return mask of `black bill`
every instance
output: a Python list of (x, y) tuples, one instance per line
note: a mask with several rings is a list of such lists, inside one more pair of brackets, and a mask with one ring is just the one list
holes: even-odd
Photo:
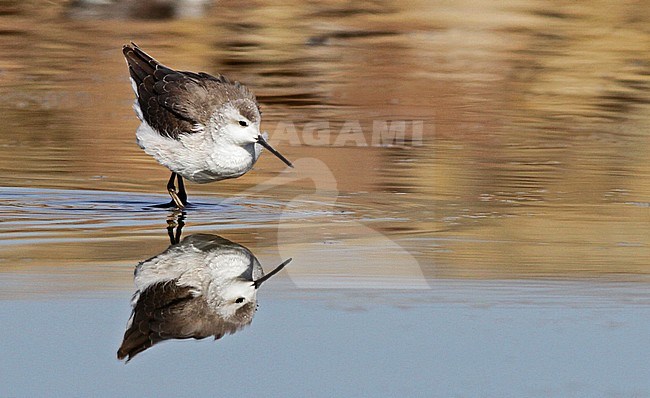
[(289, 258), (269, 273), (260, 278), (253, 282), (256, 289), (264, 282), (283, 269), (288, 263), (292, 261), (292, 258)]
[(292, 163), (281, 154), (273, 148), (270, 145), (262, 136), (263, 135), (258, 135), (257, 142), (272, 153), (290, 167), (294, 168), (293, 167)]

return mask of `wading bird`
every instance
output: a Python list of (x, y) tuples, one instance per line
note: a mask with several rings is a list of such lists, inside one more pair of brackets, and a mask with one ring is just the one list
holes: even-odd
[[(251, 169), (259, 157), (263, 146), (289, 166), (293, 168), (292, 163), (270, 146), (266, 140), (266, 133), (260, 134), (261, 113), (254, 94), (246, 87), (238, 82), (233, 82), (222, 75), (215, 76), (202, 72), (198, 73), (173, 70), (161, 64), (134, 44), (123, 46), (123, 53), (128, 65), (132, 87), (136, 95), (133, 107), (141, 123), (136, 132), (138, 145), (161, 164), (172, 171), (166, 187), (173, 201), (163, 206), (183, 208), (187, 206), (187, 198), (183, 178), (198, 183), (204, 183), (240, 177)], [(178, 192), (175, 186), (175, 179), (178, 183)]]

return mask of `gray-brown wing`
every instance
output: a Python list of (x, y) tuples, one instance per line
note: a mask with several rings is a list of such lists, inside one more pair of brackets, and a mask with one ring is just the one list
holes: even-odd
[(162, 135), (176, 139), (182, 134), (186, 134), (198, 131), (209, 123), (211, 115), (227, 101), (240, 98), (248, 98), (255, 101), (253, 94), (244, 86), (236, 82), (232, 83), (222, 75), (217, 77), (204, 73), (176, 71), (161, 64), (132, 43), (123, 47), (123, 53), (129, 67), (130, 76), (137, 90), (138, 103), (143, 117), (148, 124)]
[(149, 348), (165, 338), (159, 333), (160, 325), (172, 312), (173, 307), (186, 301), (194, 299), (190, 287), (177, 285), (176, 280), (154, 284), (138, 294), (138, 299), (133, 309), (130, 322), (124, 335), (123, 341), (117, 353), (118, 360), (127, 358), (127, 361), (139, 353)]
[[(226, 334), (233, 333), (250, 322), (252, 314), (244, 316), (245, 323), (225, 321), (217, 316), (202, 296), (193, 296), (191, 287), (178, 285), (176, 280), (172, 280), (155, 284), (141, 292), (133, 310), (132, 319), (124, 335), (123, 342), (117, 353), (118, 360), (127, 358), (127, 362), (139, 353), (164, 340), (171, 339), (186, 339), (191, 338), (202, 339), (213, 335), (217, 340)], [(254, 306), (249, 309), (254, 313)]]

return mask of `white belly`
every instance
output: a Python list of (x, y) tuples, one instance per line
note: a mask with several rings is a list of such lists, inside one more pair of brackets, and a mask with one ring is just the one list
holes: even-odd
[(159, 163), (188, 180), (198, 183), (204, 183), (238, 177), (250, 170), (259, 156), (262, 148), (257, 144), (249, 144), (246, 148), (231, 144), (215, 142), (212, 136), (205, 132), (199, 132), (182, 135), (179, 140), (164, 137), (159, 134), (143, 121), (137, 130), (136, 134), (138, 145), (148, 154), (154, 157)]

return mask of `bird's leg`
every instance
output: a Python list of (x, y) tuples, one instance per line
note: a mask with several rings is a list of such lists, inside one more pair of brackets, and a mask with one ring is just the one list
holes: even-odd
[(178, 197), (181, 201), (183, 205), (183, 207), (186, 207), (188, 203), (187, 200), (187, 194), (185, 188), (183, 179), (181, 175), (177, 175), (178, 186), (179, 190), (178, 193)]
[[(179, 197), (176, 191), (176, 188), (174, 184), (174, 180), (177, 176), (177, 174), (173, 172), (172, 172), (171, 176), (167, 184), (167, 190), (173, 201), (179, 209), (183, 209), (185, 206), (183, 202)], [(179, 178), (179, 182), (181, 181)], [(184, 189), (183, 187), (183, 191), (184, 193)]]
[(168, 191), (175, 191), (174, 179), (176, 178), (176, 173), (174, 172), (172, 172), (169, 181), (168, 179), (167, 187)]
[(167, 222), (167, 230), (171, 245), (179, 243), (182, 233), (182, 229), (184, 225), (185, 212), (178, 210), (174, 210), (172, 214), (168, 217)]

